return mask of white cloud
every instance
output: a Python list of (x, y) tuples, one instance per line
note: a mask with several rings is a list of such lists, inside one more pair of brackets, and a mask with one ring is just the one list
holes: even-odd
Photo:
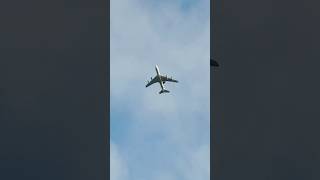
[[(171, 1), (152, 2), (162, 6), (156, 6), (145, 0), (111, 0), (111, 63), (111, 83), (111, 108), (121, 108), (128, 116), (127, 121), (133, 121), (123, 134), (126, 136), (125, 141), (116, 143), (126, 144), (121, 146), (122, 158), (126, 158), (127, 178), (131, 180), (191, 179), (204, 180), (209, 179), (209, 159), (210, 155), (209, 144), (210, 69), (209, 65), (210, 49), (209, 0), (199, 0), (189, 12), (182, 12), (178, 3)], [(146, 81), (155, 75), (154, 65), (159, 64), (160, 71), (179, 80), (178, 84), (170, 83), (165, 84), (170, 93), (159, 95), (160, 88), (158, 84), (145, 88)], [(115, 164), (115, 169), (120, 165)], [(115, 170), (114, 174), (119, 171)]]
[(110, 145), (110, 180), (127, 180), (128, 178), (128, 172), (125, 160), (123, 158), (117, 147), (114, 143), (111, 142)]
[(189, 167), (190, 171), (186, 171), (190, 174), (187, 174), (186, 179), (194, 180), (193, 179), (193, 177), (198, 177), (198, 179), (210, 179), (210, 148), (208, 144), (206, 145), (204, 145), (197, 149), (191, 156), (192, 161), (192, 165)]

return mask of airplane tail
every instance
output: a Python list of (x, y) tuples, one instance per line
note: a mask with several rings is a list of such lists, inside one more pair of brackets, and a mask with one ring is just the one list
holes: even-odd
[(159, 94), (165, 93), (169, 93), (170, 91), (164, 89), (160, 91)]

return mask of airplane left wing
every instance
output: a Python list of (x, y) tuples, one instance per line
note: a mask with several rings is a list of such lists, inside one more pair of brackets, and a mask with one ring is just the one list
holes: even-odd
[(159, 82), (159, 80), (157, 76), (152, 79), (151, 80), (150, 82), (149, 80), (146, 86), (147, 87), (155, 83)]
[(169, 81), (170, 82), (174, 82), (178, 83), (179, 82), (171, 77), (163, 76), (161, 74), (161, 80), (164, 82)]

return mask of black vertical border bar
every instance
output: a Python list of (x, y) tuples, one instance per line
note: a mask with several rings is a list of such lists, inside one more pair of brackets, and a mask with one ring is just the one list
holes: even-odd
[[(6, 102), (2, 107), (7, 114), (6, 119), (0, 119), (5, 126), (0, 126), (2, 137), (0, 156), (0, 179), (74, 179), (85, 179), (90, 176), (94, 179), (107, 179), (110, 173), (105, 160), (109, 163), (109, 137), (109, 53), (109, 10), (110, 4), (108, 0), (86, 1), (65, 1), (54, 0), (50, 1), (14, 1), (1, 1), (1, 17), (2, 26), (0, 33), (1, 80), (0, 93), (1, 100)], [(93, 134), (99, 136), (99, 144), (90, 147), (90, 157), (81, 156), (79, 147), (87, 147), (81, 142), (90, 142), (90, 138), (82, 140), (69, 132), (68, 128), (78, 113), (76, 110), (87, 106), (77, 102), (82, 101), (78, 95), (87, 94), (82, 103), (88, 102), (95, 106), (88, 111), (95, 111), (87, 116), (98, 113), (93, 122), (105, 127), (99, 127), (98, 132)], [(92, 92), (99, 94), (88, 94), (93, 91), (84, 91), (78, 92), (76, 88), (88, 85), (76, 79), (77, 75), (85, 76), (85, 72), (81, 71), (86, 64), (96, 71), (98, 75), (90, 73), (90, 77), (99, 77), (99, 89)], [(77, 57), (88, 49), (99, 54), (88, 64), (90, 60), (77, 64), (76, 60), (65, 61), (61, 58)], [(91, 164), (80, 164), (89, 159), (92, 164), (99, 166), (93, 170), (87, 168)], [(64, 102), (68, 105), (74, 105), (78, 106), (66, 115), (68, 111)], [(85, 122), (74, 128), (75, 132), (80, 132)], [(50, 89), (54, 84), (62, 95), (58, 96), (54, 89)], [(87, 49), (86, 39), (95, 44)], [(68, 75), (72, 83), (61, 82)], [(78, 32), (84, 32), (83, 36), (77, 40)], [(23, 120), (32, 120), (27, 127)], [(90, 26), (99, 24), (99, 28), (86, 28)], [(24, 98), (31, 102), (30, 104), (23, 102)], [(96, 41), (96, 34), (97, 32), (100, 39)], [(23, 92), (28, 85), (28, 93)], [(66, 95), (72, 96), (63, 100)], [(63, 108), (56, 104), (63, 104)], [(78, 173), (86, 175), (81, 177)], [(87, 78), (84, 82), (90, 82)], [(75, 25), (69, 24), (73, 21)], [(92, 41), (89, 36), (94, 37)], [(57, 122), (52, 121), (59, 118)], [(23, 118), (21, 114), (26, 114)], [(93, 129), (88, 129), (87, 133)], [(75, 154), (73, 158), (69, 156)], [(3, 122), (5, 120), (11, 123)]]
[(105, 113), (106, 118), (105, 127), (106, 128), (105, 130), (106, 154), (106, 179), (110, 179), (110, 0), (103, 0), (106, 1), (106, 27), (107, 30), (106, 35), (106, 59), (105, 64), (106, 70), (105, 74), (106, 80), (105, 84), (106, 90), (106, 100), (105, 98), (106, 106), (106, 115)]
[[(214, 97), (213, 90), (213, 67), (210, 66), (210, 178), (211, 180), (216, 179), (215, 176), (216, 175), (215, 166), (216, 163), (214, 162), (215, 160), (214, 156), (215, 156), (213, 131), (214, 129), (213, 107), (213, 95)], [(214, 6), (215, 0), (210, 0), (210, 57), (209, 62), (213, 57), (213, 24)]]
[[(213, 68), (214, 67), (210, 66), (210, 179), (213, 180), (213, 179), (216, 180), (216, 157), (215, 159), (216, 153), (216, 148), (214, 138), (214, 126), (215, 128), (214, 121), (215, 123), (214, 119), (213, 108), (214, 110), (213, 103), (213, 98), (214, 94), (213, 89)], [(209, 61), (214, 57), (213, 55), (214, 51), (213, 42), (213, 36), (214, 32), (213, 28), (214, 18), (214, 10), (215, 0), (210, 0), (210, 57)]]
[[(213, 174), (216, 174), (214, 173), (214, 169), (213, 156), (214, 152), (212, 148), (213, 148), (213, 132), (212, 134), (213, 128), (213, 105), (212, 101), (213, 97), (212, 86), (213, 86), (212, 79), (212, 68), (210, 65), (210, 180), (211, 180), (215, 179)], [(213, 55), (212, 45), (213, 37), (212, 39), (213, 31), (213, 12), (213, 8), (214, 0), (210, 0), (210, 38), (210, 57), (209, 61), (210, 61)]]
[(222, 107), (223, 91), (222, 92), (223, 87), (219, 87), (220, 83), (219, 82), (221, 78), (224, 66), (222, 57), (219, 56), (219, 49), (222, 48), (217, 45), (220, 41), (219, 36), (219, 29), (217, 25), (221, 25), (221, 21), (223, 14), (224, 4), (224, 0), (211, 0), (210, 3), (210, 59), (215, 59), (219, 64), (221, 66), (216, 68), (210, 65), (210, 128), (210, 179), (219, 180), (221, 179), (222, 157), (222, 140), (223, 134), (222, 129), (223, 123), (222, 125), (223, 118)]
[[(215, 179), (213, 174), (216, 174), (214, 173), (214, 169), (213, 156), (214, 152), (212, 148), (213, 148), (213, 132), (212, 134), (213, 128), (213, 106), (212, 101), (213, 97), (212, 86), (213, 86), (212, 79), (212, 68), (210, 65), (210, 180), (211, 180)], [(210, 57), (209, 61), (210, 61), (213, 55), (212, 45), (213, 37), (212, 39), (213, 33), (213, 12), (213, 8), (214, 0), (210, 0)]]

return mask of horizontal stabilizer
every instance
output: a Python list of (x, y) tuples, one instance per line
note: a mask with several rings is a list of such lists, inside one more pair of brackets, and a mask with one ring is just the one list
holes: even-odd
[(165, 93), (169, 93), (170, 91), (163, 89), (165, 90), (162, 90), (158, 93), (160, 94)]

